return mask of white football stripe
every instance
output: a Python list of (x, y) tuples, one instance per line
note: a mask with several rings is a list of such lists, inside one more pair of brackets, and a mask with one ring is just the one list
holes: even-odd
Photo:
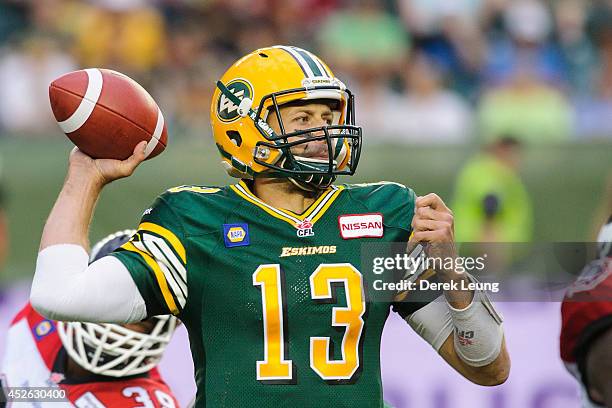
[(164, 126), (164, 118), (162, 112), (158, 107), (158, 114), (156, 126), (154, 132), (150, 141), (149, 141), (145, 150), (145, 157), (148, 157), (153, 151), (159, 142), (159, 137), (160, 139)]
[(103, 84), (102, 72), (97, 69), (85, 69), (88, 76), (88, 83), (86, 92), (80, 104), (73, 114), (67, 119), (58, 123), (61, 129), (66, 133), (70, 133), (79, 129), (90, 117), (100, 96)]

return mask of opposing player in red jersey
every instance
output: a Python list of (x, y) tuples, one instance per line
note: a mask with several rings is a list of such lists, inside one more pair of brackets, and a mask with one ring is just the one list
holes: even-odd
[(581, 384), (583, 403), (583, 407), (612, 407), (612, 215), (598, 235), (598, 258), (585, 266), (578, 278), (568, 290), (562, 305), (562, 326), (560, 340), (560, 349), (561, 357), (567, 368)]
[[(29, 303), (15, 317), (9, 330), (5, 356), (0, 372), (4, 387), (58, 387), (65, 390), (67, 401), (63, 404), (53, 403), (54, 408), (69, 406), (93, 408), (114, 407), (142, 407), (171, 408), (178, 407), (177, 400), (161, 377), (156, 367), (174, 331), (177, 321), (173, 316), (153, 317), (142, 322), (124, 325), (71, 322), (58, 322), (46, 319), (37, 313)], [(94, 246), (90, 258), (90, 262), (106, 255), (127, 241), (135, 231), (126, 230), (108, 236)], [(31, 405), (39, 407), (39, 402)]]

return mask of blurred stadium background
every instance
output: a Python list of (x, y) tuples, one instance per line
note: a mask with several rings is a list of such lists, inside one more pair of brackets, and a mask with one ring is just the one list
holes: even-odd
[[(48, 105), (47, 86), (52, 79), (68, 71), (95, 66), (123, 71), (144, 85), (157, 100), (168, 123), (171, 140), (166, 153), (141, 167), (129, 181), (115, 183), (104, 190), (92, 228), (92, 242), (117, 229), (133, 227), (148, 204), (164, 189), (179, 184), (223, 184), (231, 182), (218, 164), (217, 152), (210, 137), (209, 106), (216, 79), (238, 57), (258, 47), (284, 43), (297, 45), (318, 53), (357, 95), (357, 120), (364, 128), (364, 149), (359, 171), (351, 181), (393, 180), (411, 186), (418, 194), (434, 191), (449, 203), (453, 201), (457, 174), (477, 153), (496, 140), (510, 137), (522, 144), (519, 174), (533, 205), (530, 240), (541, 241), (589, 241), (612, 204), (612, 2), (592, 0), (453, 0), (260, 0), (88, 0), (0, 0), (0, 181), (4, 214), (0, 226), (8, 225), (8, 239), (0, 238), (0, 256), (6, 251), (6, 262), (0, 272), (0, 317), (6, 325), (17, 299), (22, 301), (32, 274), (42, 225), (63, 180), (70, 143), (55, 124)], [(509, 382), (496, 392), (471, 386), (440, 364), (432, 363), (421, 379), (405, 378), (414, 397), (402, 395), (398, 360), (386, 358), (385, 387), (396, 406), (440, 407), (461, 406), (449, 396), (457, 383), (469, 390), (464, 406), (527, 407), (576, 406), (573, 384), (556, 359), (558, 308), (550, 305), (514, 305), (504, 305), (508, 318), (526, 319), (523, 324), (510, 321), (507, 330), (515, 367)], [(407, 364), (428, 365), (433, 355), (408, 333), (410, 347), (415, 347), (420, 360), (406, 359)], [(189, 370), (168, 381), (188, 390)], [(530, 390), (530, 378), (542, 387)], [(388, 350), (398, 345), (391, 339)]]

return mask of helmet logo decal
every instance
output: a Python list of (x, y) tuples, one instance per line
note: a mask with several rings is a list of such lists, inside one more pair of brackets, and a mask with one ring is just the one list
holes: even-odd
[[(231, 122), (240, 118), (239, 106), (238, 106), (222, 93), (218, 97), (216, 113), (220, 120), (224, 122)], [(247, 80), (241, 78), (235, 79), (229, 82), (226, 86), (229, 91), (241, 100), (246, 98), (253, 99), (253, 87)]]

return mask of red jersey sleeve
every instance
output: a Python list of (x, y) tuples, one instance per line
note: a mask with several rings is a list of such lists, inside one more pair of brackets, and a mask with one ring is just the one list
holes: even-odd
[(561, 358), (568, 363), (574, 363), (576, 346), (584, 332), (603, 321), (605, 323), (609, 316), (609, 324), (612, 325), (612, 257), (607, 257), (592, 262), (584, 268), (581, 274), (568, 290), (561, 307), (562, 321), (560, 340), (560, 348)]
[(111, 381), (80, 384), (61, 384), (60, 386), (65, 389), (69, 400), (78, 408), (129, 407), (172, 408), (179, 407), (177, 400), (169, 388), (162, 380), (153, 378), (137, 378), (125, 381)]

